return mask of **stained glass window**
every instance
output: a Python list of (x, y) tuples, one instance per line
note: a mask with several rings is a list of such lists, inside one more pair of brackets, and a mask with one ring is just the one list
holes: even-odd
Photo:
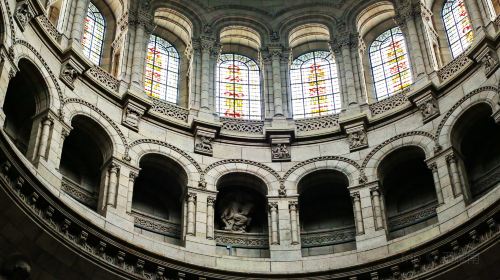
[(375, 91), (377, 100), (381, 100), (410, 86), (412, 82), (412, 75), (404, 36), (399, 27), (395, 27), (386, 31), (377, 37), (371, 45), (369, 52), (373, 79), (375, 87)]
[(87, 12), (87, 16), (84, 23), (84, 29), (82, 41), (83, 49), (83, 53), (93, 62), (99, 66), (100, 62), (103, 44), (105, 31), (105, 22), (104, 18), (98, 9), (90, 2)]
[(145, 91), (147, 95), (173, 103), (177, 103), (178, 91), (179, 67), (179, 55), (175, 47), (165, 40), (160, 37), (151, 34), (146, 55), (145, 80)]
[(226, 117), (248, 119), (256, 119), (260, 120), (262, 114), (261, 103), (260, 71), (257, 64), (251, 59), (245, 56), (234, 54), (222, 54), (219, 59), (216, 76), (216, 82), (217, 86), (216, 93), (216, 109), (219, 116)]
[(339, 112), (341, 108), (340, 92), (337, 71), (337, 67), (333, 55), (327, 51), (314, 51), (302, 55), (295, 59), (292, 64), (290, 70), (291, 81), (292, 103), (293, 117), (297, 119), (311, 117), (321, 116)]
[(444, 5), (442, 12), (442, 16), (453, 58), (455, 58), (464, 52), (471, 44), (473, 40), (473, 29), (466, 9), (464, 0), (447, 0)]

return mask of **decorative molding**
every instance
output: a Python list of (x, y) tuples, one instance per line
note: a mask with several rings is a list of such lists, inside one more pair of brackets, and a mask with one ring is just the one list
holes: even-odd
[(208, 173), (211, 170), (218, 166), (227, 164), (232, 163), (239, 163), (251, 165), (255, 166), (264, 170), (268, 172), (274, 176), (277, 180), (280, 180), (280, 175), (272, 168), (264, 164), (257, 162), (249, 160), (241, 159), (228, 159), (226, 160), (222, 160), (211, 164), (204, 169), (202, 173), (203, 175)]
[(298, 132), (304, 132), (315, 131), (323, 129), (330, 129), (339, 127), (339, 114), (332, 115), (319, 117), (295, 120), (295, 125)]
[(323, 161), (331, 160), (344, 162), (352, 166), (357, 170), (359, 171), (361, 170), (361, 166), (355, 161), (354, 160), (338, 156), (325, 156), (321, 157), (318, 157), (309, 159), (301, 162), (293, 166), (288, 170), (286, 172), (279, 182), (284, 183), (290, 175), (298, 169), (308, 164), (316, 162)]
[(231, 131), (242, 133), (251, 134), (263, 134), (264, 130), (264, 123), (263, 121), (251, 120), (244, 120), (229, 118), (225, 118), (221, 117), (220, 120), (222, 123), (222, 130)]
[(351, 242), (355, 242), (356, 232), (355, 227), (347, 227), (349, 228), (340, 229), (328, 230), (313, 232), (301, 232), (301, 239), (302, 247), (306, 248), (313, 247), (325, 246)]
[(408, 100), (406, 96), (406, 92), (410, 89), (408, 87), (407, 89), (386, 98), (380, 101), (378, 101), (369, 105), (369, 109), (371, 113), (372, 117), (373, 116), (379, 115), (408, 103)]
[(50, 21), (46, 16), (45, 14), (38, 15), (35, 19), (48, 35), (54, 39), (55, 41), (59, 42), (62, 37), (62, 35)]
[(161, 100), (157, 98), (149, 97), (153, 104), (150, 110), (161, 114), (174, 119), (179, 120), (183, 122), (187, 122), (188, 120), (189, 110), (162, 100)]
[(118, 91), (119, 83), (117, 79), (107, 72), (100, 67), (98, 66), (94, 66), (85, 72), (85, 73), (94, 80), (105, 86), (105, 87), (114, 92)]
[(215, 240), (217, 245), (225, 246), (229, 245), (234, 248), (256, 248), (254, 249), (260, 248), (262, 249), (269, 248), (269, 240), (268, 234), (243, 233), (230, 232), (219, 230), (215, 230)]
[(162, 219), (150, 216), (150, 215), (133, 210), (131, 214), (134, 219), (134, 226), (138, 228), (163, 235), (175, 238), (180, 238), (181, 234), (181, 225)]
[(449, 63), (442, 68), (437, 72), (439, 78), (442, 82), (447, 80), (454, 76), (455, 74), (459, 72), (464, 68), (470, 63), (472, 63), (472, 60), (468, 58), (467, 52), (468, 54), (468, 50), (467, 48), (464, 52)]

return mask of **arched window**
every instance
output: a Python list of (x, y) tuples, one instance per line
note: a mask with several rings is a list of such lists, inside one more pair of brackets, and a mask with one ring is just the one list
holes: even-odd
[(371, 45), (369, 50), (370, 60), (376, 95), (377, 100), (381, 100), (410, 86), (412, 82), (412, 77), (405, 39), (401, 30), (399, 27), (394, 27), (378, 36)]
[(261, 119), (262, 112), (261, 105), (260, 71), (258, 65), (251, 59), (245, 56), (234, 54), (222, 54), (219, 59), (216, 76), (217, 89), (216, 92), (216, 109), (219, 116), (226, 117), (248, 119)]
[(179, 65), (179, 54), (173, 45), (172, 45), (167, 41), (155, 35), (150, 36), (146, 58), (145, 79), (145, 83), (144, 85), (146, 94), (153, 97), (162, 99), (172, 103), (177, 103), (178, 93)]
[(98, 65), (100, 64), (102, 50), (106, 25), (105, 20), (103, 16), (99, 10), (90, 2), (87, 12), (87, 16), (85, 19), (84, 31), (82, 41), (83, 49), (83, 53), (93, 62)]
[(341, 108), (340, 92), (337, 73), (337, 69), (333, 55), (327, 51), (314, 51), (300, 56), (293, 61), (290, 70), (291, 81), (292, 103), (293, 117), (297, 119), (301, 118), (321, 116), (339, 112)]
[(471, 44), (473, 40), (473, 29), (463, 0), (447, 0), (444, 5), (442, 12), (442, 16), (453, 58), (455, 58), (464, 52)]

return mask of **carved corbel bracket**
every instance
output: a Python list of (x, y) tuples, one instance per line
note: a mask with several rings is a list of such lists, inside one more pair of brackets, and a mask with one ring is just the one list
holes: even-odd
[(422, 115), (423, 119), (423, 123), (426, 123), (430, 121), (440, 115), (439, 105), (436, 97), (432, 89), (427, 91), (423, 91), (420, 95), (412, 97), (411, 100), (420, 111)]
[(123, 125), (135, 131), (139, 131), (139, 125), (142, 118), (151, 107), (151, 103), (140, 95), (132, 93), (133, 92), (128, 92), (124, 99), (124, 103), (122, 115), (122, 125)]
[(367, 120), (366, 115), (360, 115), (352, 118), (346, 119), (340, 119), (339, 122), (342, 129), (346, 133), (350, 151), (351, 152), (363, 149), (368, 147), (368, 137), (366, 131), (366, 124)]
[(74, 90), (75, 86), (74, 84), (77, 78), (83, 73), (85, 69), (83, 65), (75, 60), (74, 60), (70, 58), (68, 59), (62, 63), (59, 77), (62, 82), (72, 90)]
[(478, 63), (482, 63), (484, 65), (484, 69), (486, 77), (488, 78), (497, 70), (500, 65), (499, 61), (499, 57), (494, 49), (487, 45), (480, 50), (474, 58)]
[(270, 144), (271, 152), (271, 161), (276, 162), (291, 161), (291, 143), (294, 136), (294, 130), (287, 128), (279, 129), (281, 128), (266, 128), (266, 136)]
[(22, 32), (23, 31), (24, 31), (27, 24), (34, 18), (35, 12), (33, 8), (30, 4), (29, 1), (21, 1), (16, 4), (15, 14), (14, 17), (20, 28)]

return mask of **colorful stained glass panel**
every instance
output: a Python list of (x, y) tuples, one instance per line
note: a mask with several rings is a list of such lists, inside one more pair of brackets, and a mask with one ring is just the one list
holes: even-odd
[(105, 30), (105, 22), (104, 18), (98, 9), (91, 3), (90, 3), (87, 11), (87, 15), (85, 19), (84, 26), (82, 41), (83, 51), (84, 55), (88, 57), (92, 62), (98, 65), (100, 64), (102, 50), (104, 38)]
[(464, 0), (447, 0), (444, 5), (442, 12), (442, 16), (444, 23), (453, 58), (455, 58), (464, 52), (472, 43), (474, 37), (473, 33), (473, 29), (466, 9)]

